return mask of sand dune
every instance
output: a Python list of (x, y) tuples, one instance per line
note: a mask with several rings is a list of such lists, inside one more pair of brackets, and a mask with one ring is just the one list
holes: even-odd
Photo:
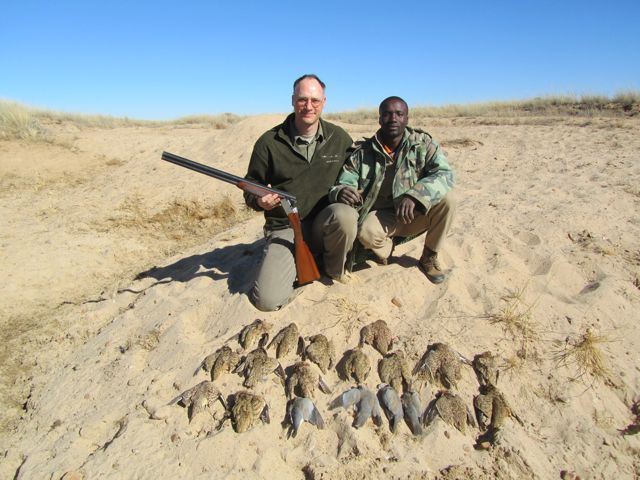
[[(370, 264), (356, 273), (357, 282), (347, 285), (318, 281), (301, 289), (294, 303), (279, 312), (264, 314), (253, 309), (246, 296), (263, 245), (260, 216), (238, 213), (239, 224), (207, 223), (206, 228), (170, 223), (168, 231), (157, 217), (177, 202), (206, 205), (229, 196), (239, 208), (243, 198), (236, 189), (160, 161), (162, 149), (243, 175), (255, 139), (284, 116), (250, 117), (222, 131), (197, 127), (123, 127), (104, 129), (51, 125), (55, 140), (51, 145), (0, 141), (2, 241), (1, 288), (3, 343), (3, 416), (1, 477), (60, 479), (67, 471), (91, 478), (560, 478), (562, 470), (586, 478), (636, 478), (640, 473), (640, 440), (620, 432), (639, 420), (632, 410), (640, 399), (640, 282), (640, 121), (635, 117), (620, 119), (525, 118), (508, 122), (437, 118), (420, 125), (440, 140), (458, 175), (459, 210), (442, 257), (451, 274), (443, 286), (431, 285), (416, 267), (422, 240), (399, 246), (389, 267)], [(500, 443), (487, 450), (473, 448), (480, 431), (469, 428), (464, 434), (439, 419), (416, 438), (403, 423), (393, 435), (386, 423), (354, 429), (349, 411), (327, 409), (332, 398), (353, 385), (340, 379), (334, 368), (324, 376), (334, 394), (316, 393), (316, 403), (326, 422), (323, 431), (304, 423), (297, 437), (288, 439), (283, 424), (287, 399), (278, 378), (272, 375), (254, 388), (270, 404), (271, 422), (237, 435), (228, 423), (219, 433), (209, 412), (188, 421), (186, 408), (166, 403), (208, 376), (204, 371), (194, 372), (204, 357), (225, 344), (239, 349), (235, 334), (258, 317), (273, 324), (272, 334), (294, 321), (304, 336), (322, 333), (334, 341), (338, 356), (357, 345), (360, 328), (378, 319), (386, 320), (413, 367), (431, 343), (446, 342), (467, 358), (488, 350), (500, 357), (499, 387), (523, 423), (507, 420)], [(479, 385), (471, 368), (465, 366), (456, 390), (470, 407)], [(214, 383), (227, 396), (243, 389), (240, 376), (226, 373)], [(374, 366), (365, 384), (373, 390), (379, 382), (376, 363), (382, 356), (368, 345), (363, 348)], [(343, 125), (354, 137), (372, 133), (376, 125)], [(442, 386), (429, 384), (420, 391), (423, 409)], [(280, 361), (288, 368), (297, 360), (293, 352)]]

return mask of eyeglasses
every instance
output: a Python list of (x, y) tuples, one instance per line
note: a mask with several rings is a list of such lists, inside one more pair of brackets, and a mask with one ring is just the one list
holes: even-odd
[(316, 108), (320, 106), (322, 104), (323, 100), (322, 99), (314, 98), (300, 97), (295, 100), (296, 105), (300, 107), (302, 107), (306, 106), (309, 101), (313, 107)]

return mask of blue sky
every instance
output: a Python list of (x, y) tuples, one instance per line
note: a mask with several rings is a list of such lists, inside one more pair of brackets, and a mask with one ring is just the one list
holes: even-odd
[(327, 83), (327, 113), (376, 106), (385, 96), (400, 95), (412, 106), (519, 99), (552, 94), (612, 94), (627, 90), (640, 90), (640, 0), (599, 2), (583, 1), (356, 1), (293, 2), (209, 1), (53, 1), (5, 0), (0, 10), (0, 98), (60, 111), (121, 116), (145, 119), (171, 119), (186, 115), (228, 113), (249, 114), (290, 111), (291, 82), (303, 73), (315, 73)]

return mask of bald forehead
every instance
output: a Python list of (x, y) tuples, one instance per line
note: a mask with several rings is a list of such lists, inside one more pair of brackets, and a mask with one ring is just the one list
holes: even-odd
[(305, 78), (299, 82), (296, 86), (294, 90), (294, 94), (298, 95), (302, 92), (314, 92), (314, 93), (318, 92), (322, 95), (324, 95), (324, 89), (318, 80), (311, 78)]

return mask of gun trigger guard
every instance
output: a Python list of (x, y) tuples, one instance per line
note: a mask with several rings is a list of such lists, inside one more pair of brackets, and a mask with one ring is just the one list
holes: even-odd
[(281, 204), (286, 214), (288, 215), (296, 210), (296, 208), (294, 204), (289, 199), (285, 198), (281, 198)]

